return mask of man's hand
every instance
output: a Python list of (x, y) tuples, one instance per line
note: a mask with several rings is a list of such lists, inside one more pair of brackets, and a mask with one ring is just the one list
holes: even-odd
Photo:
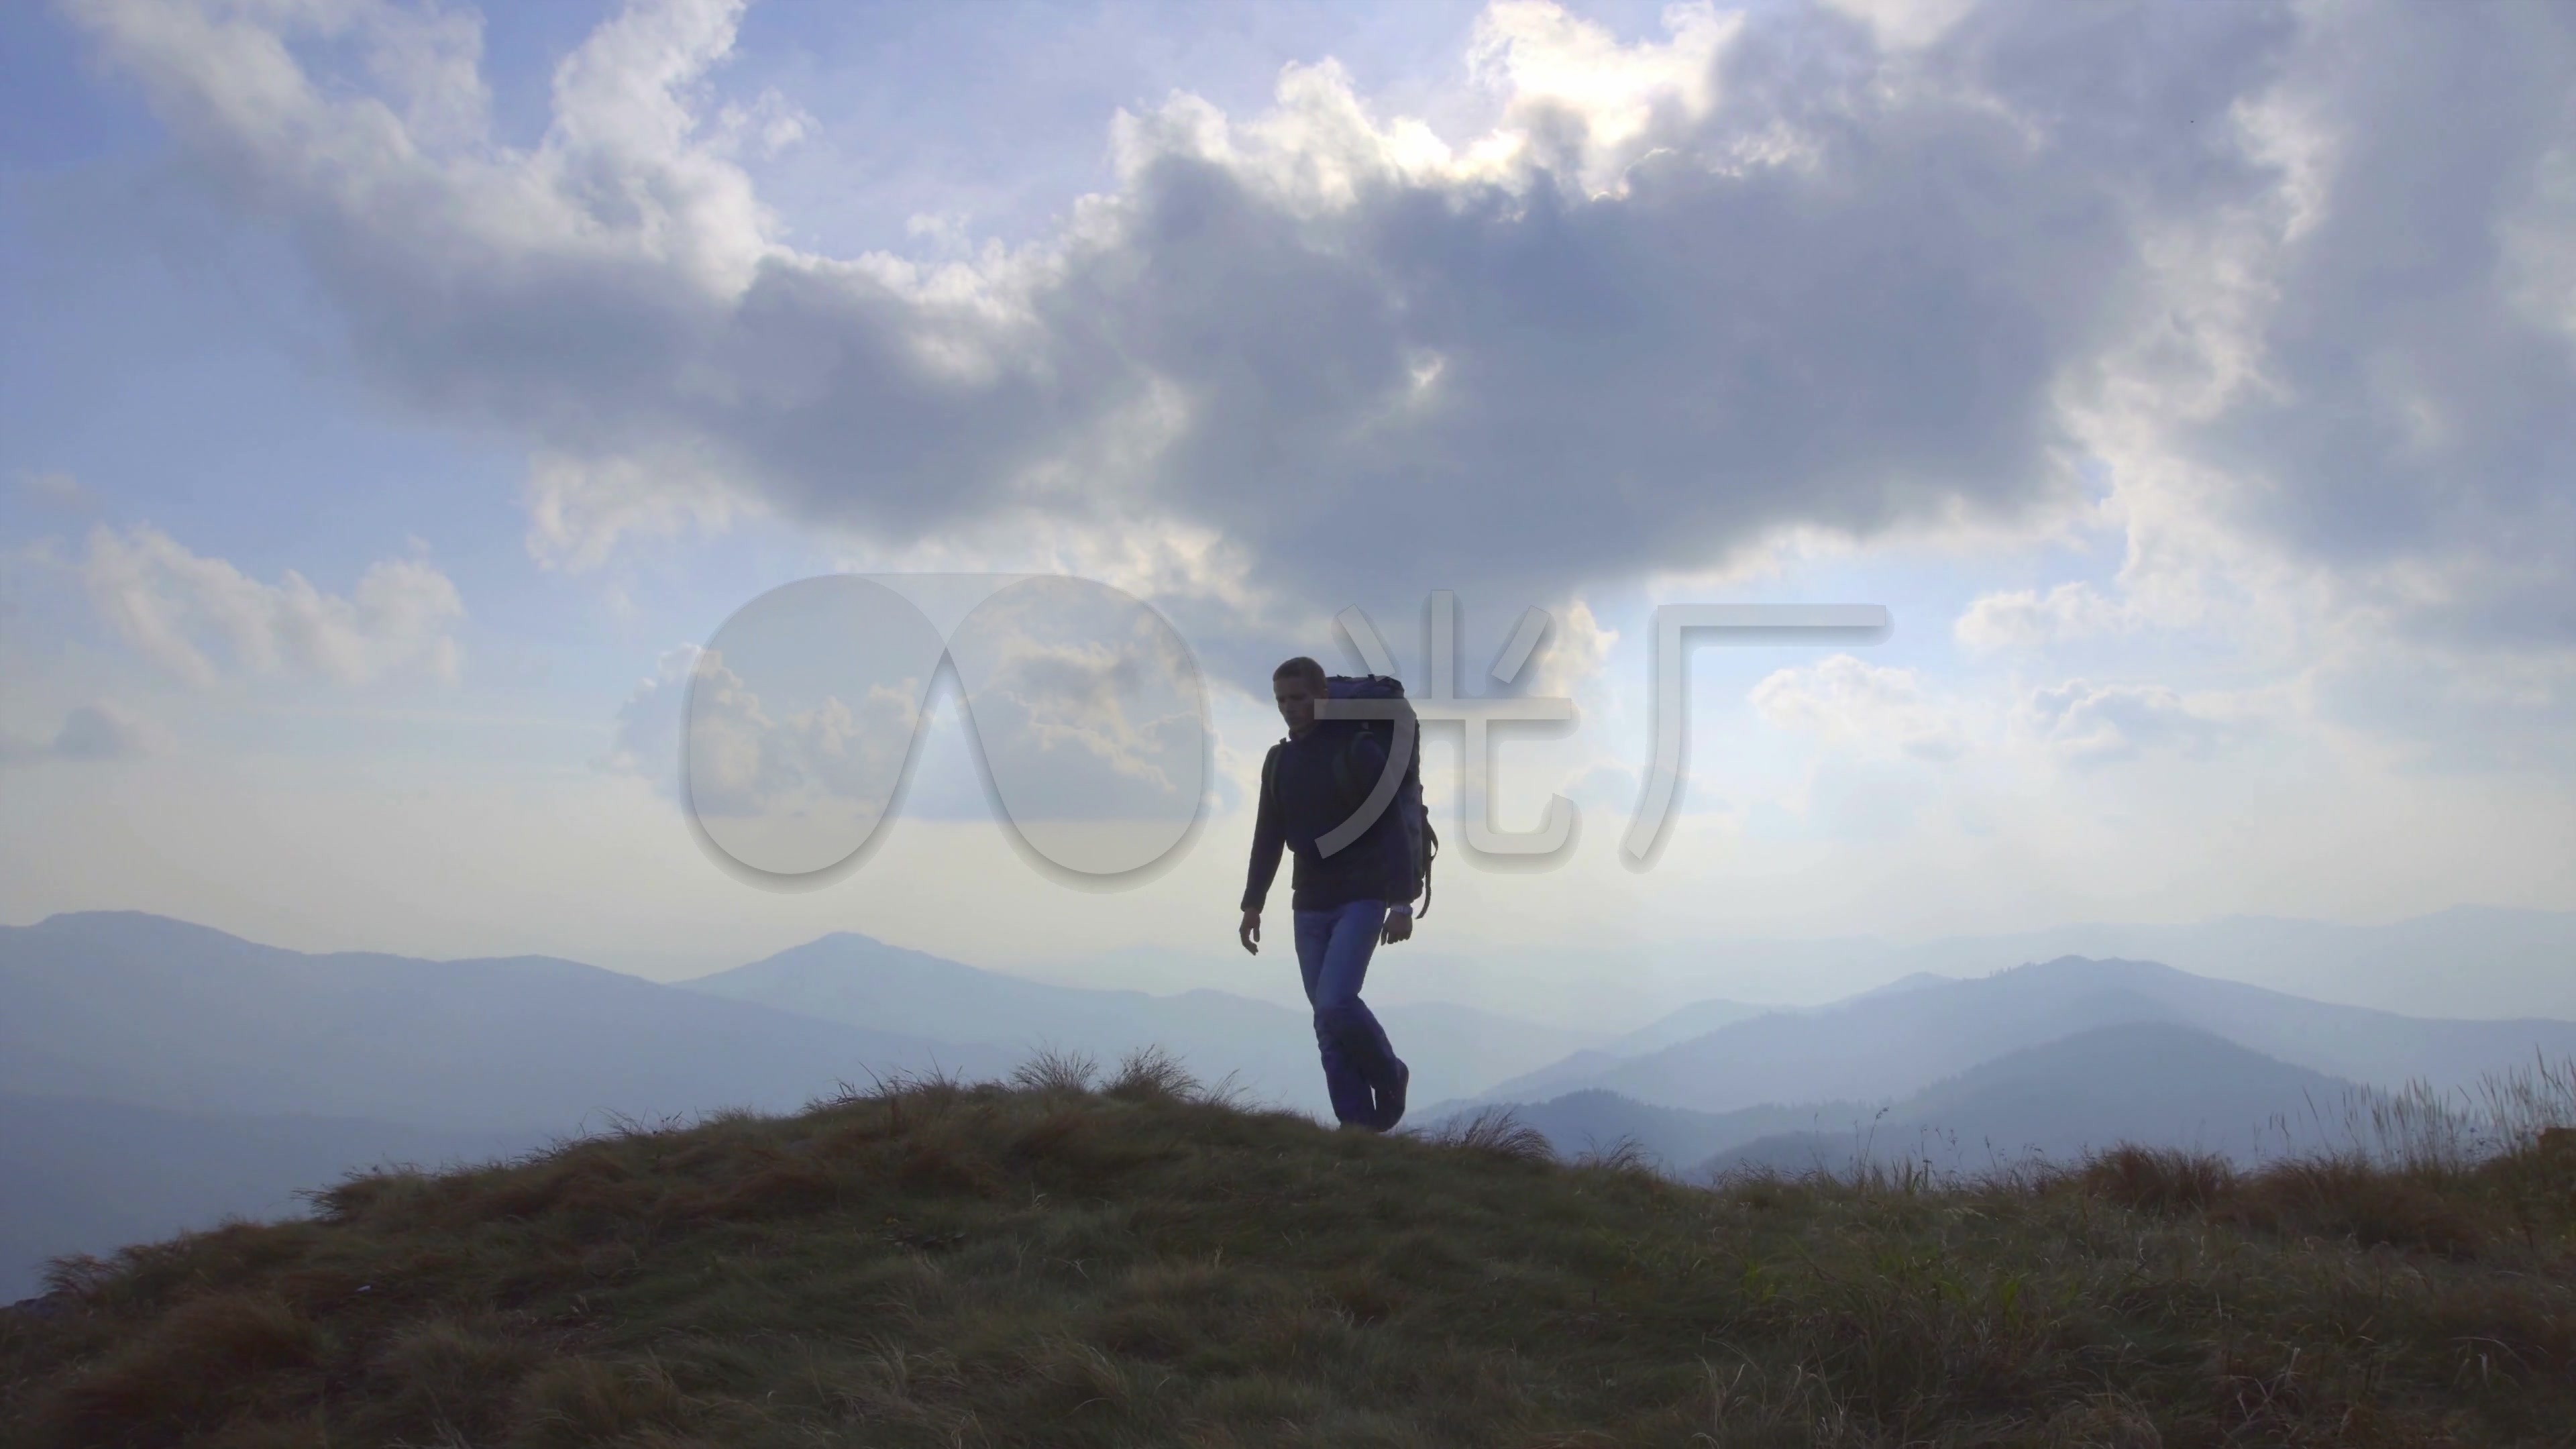
[(1239, 939), (1247, 952), (1257, 954), (1260, 928), (1260, 910), (1245, 910), (1242, 915), (1239, 931)]
[(1383, 928), (1381, 938), (1382, 943), (1391, 944), (1407, 940), (1412, 933), (1413, 917), (1409, 906), (1401, 906), (1390, 911)]

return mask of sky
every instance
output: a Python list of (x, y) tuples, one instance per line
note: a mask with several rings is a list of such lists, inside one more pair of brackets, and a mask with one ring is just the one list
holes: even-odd
[[(2558, 4), (2023, 3), (1012, 5), (76, 0), (0, 11), (0, 919), (148, 909), (298, 949), (566, 956), (669, 980), (845, 929), (998, 969), (1041, 970), (1124, 950), (1204, 951), (1208, 986), (1285, 977), (1233, 943), (1274, 664), (1293, 653), (1363, 668), (1336, 617), (1358, 609), (1417, 696), (1431, 684), (1434, 617), (1453, 607), (1459, 695), (1572, 701), (1559, 724), (1495, 724), (1481, 784), (1456, 719), (1426, 708), (1424, 786), (1445, 845), (1421, 942), (1613, 960), (1620, 944), (1866, 935), (1890, 939), (2257, 914), (2373, 924), (2467, 903), (2576, 910), (2576, 268), (2576, 12)], [(1879, 605), (1883, 638), (1698, 644), (1687, 652), (1688, 774), (1656, 855), (1622, 856), (1653, 754), (1656, 609), (1705, 604)], [(1553, 808), (1575, 822), (1562, 848), (1526, 855), (1483, 832), (1535, 832)], [(1544, 632), (1509, 681), (1491, 668), (1533, 617)]]

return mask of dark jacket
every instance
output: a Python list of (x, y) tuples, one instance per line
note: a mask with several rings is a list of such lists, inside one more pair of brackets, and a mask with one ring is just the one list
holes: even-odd
[[(1330, 909), (1356, 900), (1377, 899), (1396, 905), (1408, 904), (1414, 892), (1402, 823), (1393, 800), (1363, 833), (1329, 858), (1319, 854), (1315, 840), (1354, 813), (1386, 766), (1386, 755), (1373, 734), (1345, 734), (1346, 727), (1325, 721), (1297, 737), (1275, 743), (1265, 763), (1243, 910), (1260, 911), (1275, 877), (1283, 844), (1295, 854), (1291, 903), (1294, 910)], [(1351, 751), (1350, 777), (1357, 782), (1355, 794), (1344, 800), (1332, 769), (1334, 754), (1346, 747)]]

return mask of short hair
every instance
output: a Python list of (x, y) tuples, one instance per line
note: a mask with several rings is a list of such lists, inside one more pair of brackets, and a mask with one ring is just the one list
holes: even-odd
[(1305, 679), (1313, 693), (1320, 697), (1327, 691), (1327, 673), (1319, 662), (1307, 656), (1296, 656), (1285, 661), (1274, 670), (1273, 677), (1274, 681), (1294, 676)]

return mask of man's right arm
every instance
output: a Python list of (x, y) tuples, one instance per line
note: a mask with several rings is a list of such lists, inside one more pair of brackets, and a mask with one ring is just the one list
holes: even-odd
[(1272, 786), (1272, 780), (1277, 749), (1276, 745), (1265, 759), (1257, 807), (1255, 832), (1251, 848), (1247, 885), (1240, 908), (1246, 912), (1260, 912), (1276, 873), (1284, 846), (1284, 834)]

